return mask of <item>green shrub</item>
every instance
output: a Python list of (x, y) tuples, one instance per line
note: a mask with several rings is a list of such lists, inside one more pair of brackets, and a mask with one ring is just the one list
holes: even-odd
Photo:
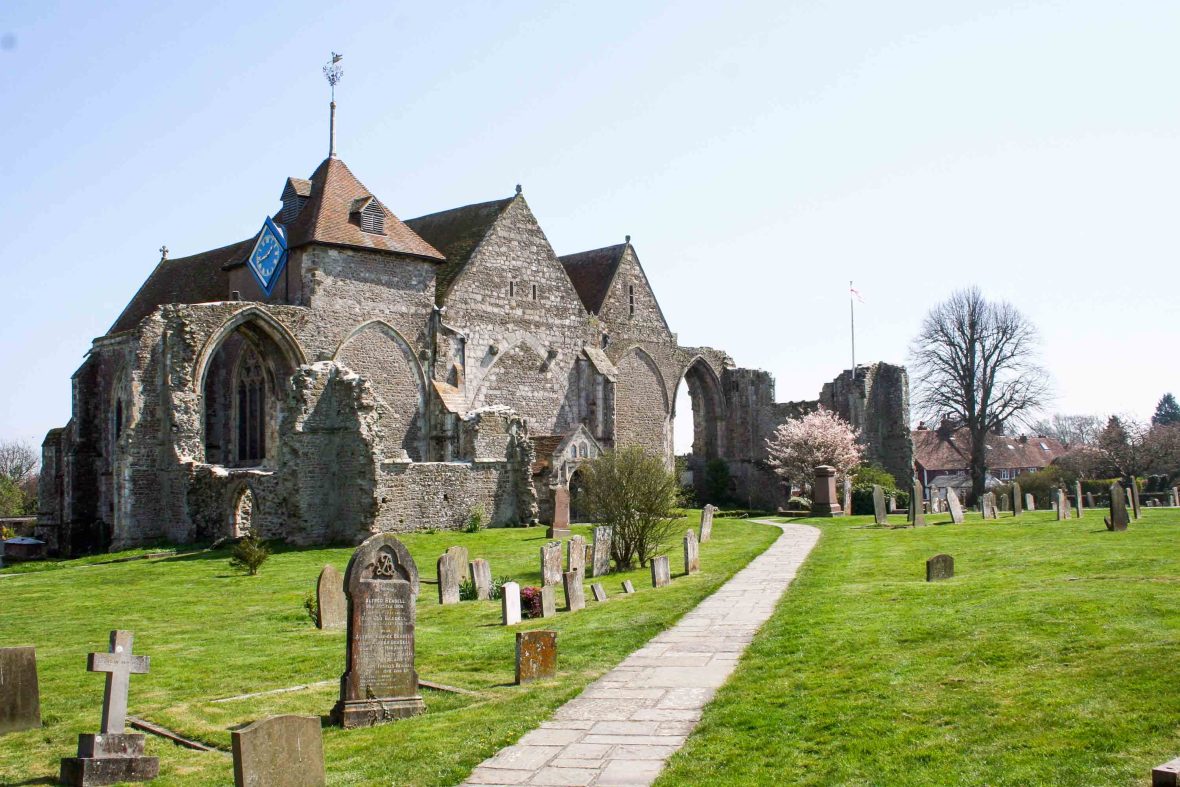
[(899, 488), (894, 476), (879, 466), (864, 463), (853, 471), (852, 498), (852, 515), (872, 515), (874, 511), (872, 495), (873, 485), (880, 485), (886, 498), (893, 496), (899, 508), (907, 508), (909, 503), (909, 493)]
[[(498, 600), (501, 598), (503, 585), (514, 580), (509, 576), (503, 576), (492, 579), (490, 589), (490, 598), (493, 600)], [(472, 588), (472, 598), (474, 598), (474, 585)], [(461, 590), (461, 599), (462, 597), (462, 588)]]
[(812, 505), (812, 501), (806, 497), (800, 496), (793, 496), (789, 498), (787, 506), (788, 510), (810, 510)]
[(703, 504), (710, 503), (719, 507), (729, 500), (731, 475), (727, 462), (723, 459), (717, 458), (709, 460), (706, 464), (703, 495), (704, 499), (697, 501)]
[(304, 597), (303, 606), (312, 622), (318, 624), (318, 599), (315, 591), (308, 591)]
[(1058, 488), (1063, 485), (1062, 473), (1059, 467), (1051, 465), (1043, 469), (1030, 473), (1022, 474), (1015, 480), (1020, 484), (1023, 494), (1033, 494), (1038, 509), (1049, 509), (1051, 501), (1056, 499), (1055, 495)]
[(459, 597), (461, 601), (477, 600), (477, 591), (474, 582), (469, 578), (461, 581), (459, 588)]
[(253, 535), (248, 535), (240, 540), (234, 547), (231, 553), (232, 557), (229, 562), (231, 567), (240, 570), (244, 569), (252, 576), (257, 575), (261, 566), (270, 557), (270, 551), (265, 543)]
[(469, 533), (477, 533), (484, 529), (486, 522), (486, 514), (482, 505), (478, 505), (472, 508), (464, 528), (464, 532)]

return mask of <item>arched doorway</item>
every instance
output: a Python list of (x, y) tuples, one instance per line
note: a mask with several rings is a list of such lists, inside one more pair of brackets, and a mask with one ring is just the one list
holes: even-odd
[(233, 504), (231, 520), (231, 536), (236, 539), (250, 534), (253, 528), (255, 509), (255, 500), (251, 488), (247, 485), (240, 488), (236, 493)]
[(573, 471), (568, 484), (570, 499), (569, 507), (571, 523), (581, 523), (588, 522), (589, 518), (584, 508), (582, 499), (583, 479), (583, 474), (580, 469)]
[(683, 457), (683, 462), (678, 462), (682, 484), (690, 483), (696, 491), (698, 502), (719, 504), (728, 491), (713, 487), (726, 486), (724, 468), (711, 467), (724, 455), (724, 402), (719, 378), (712, 368), (703, 358), (698, 356), (686, 368), (678, 385), (672, 417), (675, 452), (678, 458)]

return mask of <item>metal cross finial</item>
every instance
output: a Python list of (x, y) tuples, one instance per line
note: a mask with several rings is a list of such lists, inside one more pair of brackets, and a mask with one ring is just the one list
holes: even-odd
[(149, 670), (149, 656), (132, 656), (133, 632), (116, 630), (111, 632), (109, 652), (88, 654), (87, 671), (107, 673), (102, 714), (101, 729), (102, 734), (121, 734), (125, 732), (125, 727), (129, 688), (129, 678), (131, 674), (146, 674)]
[(161, 261), (167, 260), (168, 254), (168, 249), (165, 244), (164, 246), (161, 246), (159, 250), (161, 254)]

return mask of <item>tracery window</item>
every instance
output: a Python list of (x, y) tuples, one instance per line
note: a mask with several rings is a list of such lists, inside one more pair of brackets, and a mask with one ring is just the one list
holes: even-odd
[(252, 347), (246, 346), (243, 350), (240, 358), (237, 377), (237, 458), (239, 463), (261, 462), (266, 456), (266, 418), (267, 406), (266, 379), (261, 358)]

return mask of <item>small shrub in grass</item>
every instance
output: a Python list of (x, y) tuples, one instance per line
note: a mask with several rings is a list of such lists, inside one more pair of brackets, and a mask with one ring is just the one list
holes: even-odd
[(812, 505), (812, 501), (806, 497), (800, 496), (792, 496), (788, 501), (788, 510), (810, 510)]
[(486, 513), (482, 506), (478, 505), (472, 508), (464, 528), (464, 532), (469, 533), (477, 533), (484, 529), (486, 522)]
[(234, 546), (229, 563), (232, 568), (245, 570), (252, 576), (257, 575), (261, 566), (270, 557), (270, 552), (265, 543), (253, 535), (248, 535), (242, 539)]
[(502, 587), (505, 583), (513, 581), (511, 577), (507, 576), (503, 576), (492, 579), (490, 590), (490, 598), (493, 600), (500, 600), (502, 593)]
[(542, 597), (540, 588), (532, 586), (528, 586), (521, 589), (521, 606), (522, 612), (526, 618), (542, 618)]
[(461, 581), (459, 588), (459, 597), (461, 601), (476, 600), (477, 596), (476, 586), (472, 580), (468, 578)]
[(303, 605), (309, 617), (313, 623), (318, 623), (318, 599), (315, 591), (308, 591), (304, 598)]

